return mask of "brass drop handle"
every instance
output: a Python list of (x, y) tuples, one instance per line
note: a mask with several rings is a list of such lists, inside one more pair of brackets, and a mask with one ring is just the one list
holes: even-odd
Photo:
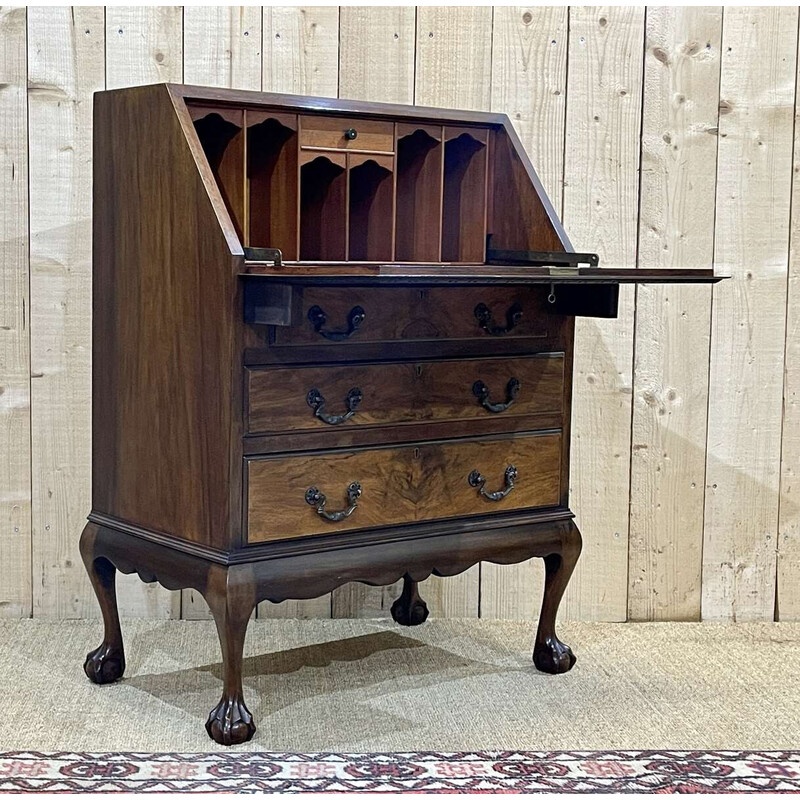
[(327, 498), (317, 487), (312, 486), (306, 491), (305, 498), (306, 502), (312, 506), (316, 506), (316, 510), (319, 515), (330, 522), (340, 522), (347, 518), (354, 512), (357, 507), (357, 500), (361, 497), (362, 491), (361, 485), (357, 482), (353, 482), (348, 487), (346, 491), (346, 495), (348, 503), (348, 507), (341, 511), (329, 512), (325, 510)]
[(512, 406), (521, 387), (521, 382), (516, 378), (512, 377), (508, 382), (506, 389), (506, 401), (503, 403), (492, 403), (489, 398), (490, 391), (484, 382), (479, 380), (474, 383), (472, 388), (473, 394), (477, 397), (480, 404), (488, 411), (492, 413), (500, 413)]
[(364, 321), (366, 316), (365, 310), (360, 306), (355, 306), (349, 311), (347, 329), (343, 331), (330, 331), (322, 329), (328, 319), (323, 309), (319, 305), (314, 305), (309, 309), (307, 317), (313, 326), (315, 331), (328, 340), (337, 341), (341, 341), (348, 338), (356, 332)]
[(356, 139), (358, 135), (357, 129), (351, 127), (344, 131), (344, 138), (351, 141)]
[(504, 472), (505, 488), (494, 492), (486, 492), (485, 487), (486, 479), (481, 473), (476, 470), (472, 471), (468, 477), (469, 485), (478, 489), (478, 493), (488, 500), (493, 501), (499, 501), (505, 498), (514, 488), (517, 477), (517, 470), (513, 465), (509, 465)]
[(314, 416), (329, 425), (338, 425), (348, 420), (354, 416), (357, 407), (361, 402), (363, 398), (363, 394), (359, 388), (353, 387), (348, 392), (345, 398), (347, 412), (340, 415), (330, 415), (325, 413), (324, 409), (326, 401), (324, 397), (318, 389), (314, 388), (309, 391), (306, 398), (308, 404), (314, 411)]
[(480, 302), (474, 309), (474, 315), (480, 327), (489, 334), (494, 336), (498, 336), (507, 334), (521, 322), (523, 315), (523, 309), (519, 303), (515, 303), (510, 306), (506, 313), (506, 327), (494, 325), (493, 314), (486, 304)]

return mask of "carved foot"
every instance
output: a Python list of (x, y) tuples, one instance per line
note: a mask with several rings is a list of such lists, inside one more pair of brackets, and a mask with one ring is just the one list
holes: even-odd
[(95, 684), (105, 684), (115, 682), (121, 678), (125, 669), (125, 660), (123, 651), (104, 642), (99, 647), (87, 654), (84, 666), (84, 670), (88, 678)]
[(408, 604), (403, 601), (402, 596), (395, 601), (391, 607), (391, 615), (396, 623), (406, 626), (413, 626), (421, 624), (426, 621), (429, 614), (428, 608), (424, 601), (419, 598), (414, 602)]
[(422, 624), (427, 619), (429, 612), (427, 606), (420, 596), (418, 590), (418, 583), (406, 575), (404, 580), (402, 593), (392, 605), (390, 611), (392, 618), (399, 624), (406, 626), (412, 626)]
[(217, 706), (212, 710), (206, 723), (206, 729), (210, 737), (219, 744), (229, 746), (243, 743), (249, 741), (255, 733), (256, 728), (250, 713), (241, 697), (227, 697), (223, 696)]
[(533, 652), (533, 661), (537, 669), (543, 672), (553, 674), (559, 674), (567, 672), (574, 666), (576, 659), (569, 646), (565, 644), (555, 637), (551, 637), (540, 643), (536, 642)]

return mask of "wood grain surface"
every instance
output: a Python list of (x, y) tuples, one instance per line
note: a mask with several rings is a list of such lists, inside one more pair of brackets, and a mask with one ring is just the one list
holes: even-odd
[[(631, 487), (628, 616), (636, 620), (700, 618), (706, 430), (711, 302), (711, 287), (649, 284), (637, 286), (631, 463)], [(713, 265), (715, 198), (716, 189), (722, 8), (650, 8), (647, 15), (638, 264), (639, 268), (699, 268)]]
[[(548, 333), (548, 319), (541, 312), (545, 310), (547, 290), (539, 287), (467, 287), (455, 294), (445, 289), (422, 289), (399, 287), (380, 289), (365, 289), (354, 287), (345, 292), (332, 288), (311, 286), (303, 290), (298, 318), (290, 327), (276, 328), (275, 346), (323, 345), (340, 347), (372, 342), (403, 341), (423, 341), (435, 339), (544, 339)], [(307, 316), (314, 306), (321, 308), (327, 318), (322, 330), (335, 332), (348, 329), (348, 316), (355, 307), (362, 307), (366, 316), (355, 333), (344, 341), (333, 341), (321, 336)], [(480, 304), (486, 305), (491, 311), (491, 325), (506, 328), (508, 311), (517, 305), (522, 311), (522, 318), (507, 334), (494, 336), (481, 327), (474, 310)]]
[(702, 614), (706, 619), (733, 620), (770, 619), (774, 615), (781, 451), (788, 258), (791, 201), (797, 30), (798, 8), (726, 9), (723, 36), (715, 261), (731, 271), (734, 278), (715, 290), (712, 320), (703, 563)]
[[(254, 459), (248, 460), (248, 543), (351, 530), (379, 526), (527, 508), (555, 506), (559, 499), (561, 437), (559, 433), (544, 434), (451, 443), (424, 443), (397, 448), (380, 448), (285, 457)], [(338, 511), (347, 507), (346, 489), (353, 482), (358, 482), (363, 490), (356, 509), (348, 518), (337, 523), (323, 519), (305, 499), (306, 489), (316, 486), (327, 498), (326, 511)], [(518, 474), (514, 488), (505, 498), (496, 502), (486, 499), (467, 481), (471, 471), (478, 470), (486, 479), (486, 492), (495, 492), (504, 488), (504, 472), (510, 466), (516, 467)]]
[[(407, 363), (358, 364), (333, 368), (323, 367), (247, 370), (248, 433), (263, 433), (297, 430), (323, 430), (332, 428), (457, 420), (482, 420), (491, 415), (507, 417), (562, 412), (564, 392), (564, 358), (560, 355), (549, 356), (544, 357)], [(364, 395), (351, 419), (337, 425), (327, 424), (316, 416), (306, 399), (311, 389), (317, 389), (325, 399), (324, 414), (339, 415), (346, 412), (346, 396), (354, 387)], [(490, 391), (487, 403), (506, 403), (508, 383), (513, 380), (519, 381), (520, 388), (512, 398), (513, 403), (507, 410), (492, 412), (483, 406), (473, 390), (476, 381), (482, 381)]]
[[(605, 266), (634, 267), (636, 260), (644, 23), (644, 7), (571, 8), (565, 156), (564, 221), (578, 251), (592, 246)], [(613, 320), (581, 318), (576, 321), (572, 428), (571, 501), (585, 540), (585, 548), (565, 598), (565, 614), (586, 619), (624, 620), (627, 616), (627, 585), (618, 578), (627, 574), (630, 489), (630, 452), (634, 298), (633, 287), (620, 287), (619, 316)]]
[(0, 465), (0, 519), (3, 525), (3, 557), (0, 561), (0, 616), (27, 617), (32, 613), (31, 581), (31, 463), (30, 282), (28, 231), (29, 206), (27, 149), (28, 143), (28, 113), (26, 48), (27, 24), (25, 8), (4, 8), (0, 9), (0, 80), (5, 85), (0, 97), (0, 208), (0, 284), (3, 288), (0, 294), (0, 362), (2, 373), (0, 380), (0, 452), (5, 453)]

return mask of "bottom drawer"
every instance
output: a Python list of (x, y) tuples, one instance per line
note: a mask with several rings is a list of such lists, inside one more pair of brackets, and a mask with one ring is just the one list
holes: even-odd
[(248, 498), (247, 541), (252, 543), (428, 520), (557, 505), (560, 497), (561, 432), (548, 432), (487, 439), (331, 452), (309, 455), (255, 458), (247, 460)]

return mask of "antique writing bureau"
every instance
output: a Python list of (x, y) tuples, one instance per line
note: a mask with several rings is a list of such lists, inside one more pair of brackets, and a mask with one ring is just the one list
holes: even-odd
[(714, 281), (712, 273), (600, 269), (595, 256), (574, 252), (506, 116), (167, 85), (157, 85), (95, 94), (94, 168), (93, 501), (80, 549), (105, 618), (104, 642), (86, 657), (85, 672), (97, 684), (121, 678), (125, 665), (114, 587), (115, 569), (176, 589), (192, 587), (203, 594), (216, 620), (224, 663), (224, 693), (205, 726), (215, 740), (226, 745), (248, 740), (256, 730), (242, 695), (241, 661), (246, 625), (257, 602), (317, 597), (351, 580), (382, 585), (405, 579), (391, 614), (401, 625), (419, 624), (428, 616), (417, 584), (432, 574), (454, 575), (483, 560), (509, 564), (536, 556), (544, 558), (547, 582), (532, 657), (537, 668), (553, 674), (568, 671), (576, 659), (554, 631), (557, 608), (578, 558), (582, 542), (568, 505), (573, 332), (575, 315), (616, 316), (619, 283), (641, 280)]

